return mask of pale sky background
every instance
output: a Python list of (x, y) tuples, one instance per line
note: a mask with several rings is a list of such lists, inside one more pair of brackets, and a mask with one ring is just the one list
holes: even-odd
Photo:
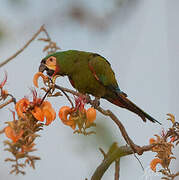
[[(109, 1), (101, 0), (65, 0), (54, 0), (24, 1), (21, 5), (17, 6), (7, 1), (0, 0), (0, 21), (8, 36), (5, 40), (0, 43), (0, 62), (11, 55), (24, 45), (24, 44), (39, 28), (44, 23), (54, 42), (55, 40), (63, 50), (74, 49), (95, 52), (100, 54), (109, 60), (115, 73), (121, 89), (128, 94), (128, 97), (163, 124), (164, 130), (171, 124), (165, 119), (168, 112), (173, 113), (178, 119), (179, 115), (178, 107), (179, 105), (179, 93), (178, 79), (179, 73), (178, 69), (179, 65), (178, 59), (179, 55), (179, 25), (178, 21), (179, 17), (179, 0), (121, 0), (121, 5), (113, 21), (106, 19), (105, 23), (111, 25), (108, 29), (104, 31), (89, 27), (89, 24), (81, 24), (66, 17), (66, 13), (72, 2), (79, 2), (86, 7), (90, 11), (95, 12), (101, 17), (112, 10), (115, 5)], [(1, 136), (0, 144), (0, 180), (37, 180), (41, 179), (46, 180), (61, 179), (68, 180), (72, 179), (77, 180), (83, 180), (91, 177), (96, 168), (101, 162), (103, 158), (98, 149), (100, 147), (107, 151), (112, 142), (116, 141), (121, 145), (126, 145), (118, 129), (112, 121), (98, 113), (96, 122), (97, 126), (96, 130), (97, 134), (86, 137), (82, 135), (73, 135), (72, 130), (68, 127), (63, 125), (58, 117), (50, 126), (44, 128), (40, 133), (41, 137), (36, 142), (38, 150), (35, 155), (40, 156), (41, 160), (36, 162), (36, 171), (29, 168), (24, 169), (28, 173), (24, 176), (9, 175), (10, 167), (11, 163), (5, 163), (4, 158), (9, 157), (9, 153), (3, 151), (4, 147), (3, 142), (5, 139), (4, 135)], [(0, 70), (2, 80), (4, 70), (8, 71), (8, 80), (6, 88), (19, 99), (26, 95), (30, 95), (29, 87), (32, 87), (32, 81), (33, 75), (37, 72), (40, 61), (45, 55), (42, 51), (44, 44), (35, 40), (23, 53)], [(140, 145), (146, 145), (152, 136), (161, 132), (162, 126), (148, 122), (144, 124), (139, 117), (132, 113), (123, 109), (117, 107), (101, 99), (101, 106), (110, 109), (120, 118), (134, 142)], [(137, 160), (132, 155), (121, 159), (121, 180), (145, 180), (144, 173)], [(12, 117), (8, 109), (14, 106), (10, 106), (0, 111), (1, 121), (0, 128), (4, 127), (3, 122), (11, 121)], [(154, 153), (149, 152), (139, 157), (145, 169), (149, 167), (150, 162), (154, 157)], [(57, 110), (64, 105), (69, 105), (68, 101), (64, 98), (59, 97), (55, 100), (49, 99), (53, 104)], [(103, 180), (114, 179), (114, 165), (104, 175)], [(58, 81), (60, 85), (72, 88), (66, 77)], [(173, 168), (179, 169), (179, 160), (173, 161)], [(151, 180), (156, 180), (161, 179), (157, 176), (152, 176)], [(176, 157), (179, 156), (178, 147), (176, 150)]]

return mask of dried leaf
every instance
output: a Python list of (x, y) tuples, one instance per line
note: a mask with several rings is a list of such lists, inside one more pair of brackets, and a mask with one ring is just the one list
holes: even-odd
[(175, 116), (172, 114), (170, 113), (166, 114), (170, 117), (166, 120), (170, 120), (174, 125), (175, 121)]

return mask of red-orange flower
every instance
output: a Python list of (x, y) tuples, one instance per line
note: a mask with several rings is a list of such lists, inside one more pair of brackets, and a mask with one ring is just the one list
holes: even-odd
[(25, 114), (27, 111), (27, 109), (30, 103), (28, 99), (26, 98), (24, 98), (20, 100), (16, 103), (15, 108), (17, 113), (19, 117), (24, 118), (25, 118), (24, 112)]
[(33, 110), (31, 112), (34, 117), (38, 120), (42, 122), (44, 121), (44, 113), (42, 111), (41, 107), (35, 106)]
[(48, 81), (48, 76), (45, 76), (42, 72), (38, 72), (34, 75), (33, 80), (33, 82), (34, 86), (38, 88), (38, 81), (39, 77), (43, 77), (42, 78), (44, 82), (44, 83)]
[(17, 142), (22, 136), (24, 132), (25, 131), (21, 130), (18, 132), (15, 131), (11, 126), (7, 126), (5, 129), (5, 133), (7, 137), (11, 139), (13, 142)]
[(173, 144), (171, 142), (167, 142), (167, 138), (166, 140), (165, 135), (166, 134), (163, 129), (162, 132), (161, 136), (157, 135), (155, 135), (156, 137), (156, 139), (152, 138), (149, 140), (150, 145), (151, 144), (155, 144), (155, 145), (152, 149), (152, 151), (157, 153), (156, 157), (158, 158), (153, 159), (150, 164), (151, 169), (156, 172), (156, 168), (157, 164), (161, 164), (161, 165), (164, 169), (168, 168), (168, 167), (170, 164), (171, 159), (175, 159), (175, 157), (170, 156), (174, 153), (172, 153)]
[(67, 106), (63, 106), (59, 111), (59, 117), (64, 124), (71, 127), (74, 130), (76, 127), (77, 124), (80, 129), (83, 127), (83, 129), (89, 128), (92, 123), (93, 123), (96, 118), (96, 110), (94, 108), (90, 108), (87, 110), (83, 107), (84, 108), (80, 108), (84, 105), (78, 107), (81, 109), (75, 108), (71, 108)]
[(42, 113), (46, 119), (46, 121), (45, 125), (49, 125), (52, 121), (54, 121), (56, 117), (56, 113), (54, 109), (52, 107), (51, 103), (47, 101), (44, 101), (41, 106), (42, 112)]
[(63, 106), (61, 109), (60, 107), (59, 114), (58, 113), (59, 117), (64, 124), (71, 127), (73, 129), (75, 129), (76, 125), (75, 121), (73, 119), (71, 115), (68, 119), (68, 117), (73, 111), (73, 109), (67, 106)]
[(163, 165), (162, 164), (162, 160), (158, 158), (156, 158), (152, 160), (150, 164), (150, 168), (155, 172), (156, 172), (156, 166), (159, 164)]
[(92, 107), (90, 108), (88, 108), (86, 112), (87, 121), (90, 123), (93, 123), (96, 118), (96, 110)]
[(47, 101), (43, 101), (41, 104), (42, 99), (37, 97), (37, 92), (34, 90), (32, 91), (33, 95), (33, 101), (31, 102), (26, 98), (21, 99), (21, 100), (16, 103), (16, 111), (19, 117), (24, 118), (25, 120), (25, 115), (27, 112), (32, 114), (36, 120), (37, 119), (39, 121), (44, 122), (44, 119), (46, 119), (46, 121), (45, 125), (49, 125), (54, 119), (55, 121), (56, 115), (55, 111), (52, 107), (51, 103)]

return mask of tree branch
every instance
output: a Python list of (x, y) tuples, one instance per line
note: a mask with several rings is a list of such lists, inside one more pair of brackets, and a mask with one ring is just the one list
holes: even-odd
[(120, 159), (116, 159), (118, 160), (115, 160), (115, 180), (119, 180), (119, 176), (120, 166)]
[(103, 161), (102, 162), (97, 168), (92, 177), (91, 180), (101, 180), (101, 179), (105, 172), (109, 167), (116, 159), (120, 160), (121, 157), (128, 155), (133, 154), (133, 152), (131, 148), (127, 146), (122, 146), (118, 147), (117, 144), (118, 143), (113, 143), (108, 152), (105, 156)]
[(0, 109), (1, 109), (9, 104), (16, 101), (14, 101), (14, 98), (13, 98), (10, 99), (4, 103), (2, 104), (0, 104)]
[(30, 38), (28, 42), (27, 40), (27, 43), (20, 49), (14, 54), (5, 60), (1, 63), (0, 62), (0, 67), (4, 66), (6, 64), (19, 55), (24, 49), (28, 47), (31, 42), (36, 39), (39, 34), (43, 31), (44, 31), (47, 36), (46, 31), (44, 27), (44, 25), (42, 25), (38, 31), (33, 35), (31, 39)]

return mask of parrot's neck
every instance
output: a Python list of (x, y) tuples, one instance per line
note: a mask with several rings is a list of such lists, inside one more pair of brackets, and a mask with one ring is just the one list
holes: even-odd
[(60, 73), (60, 69), (58, 65), (57, 65), (55, 70), (52, 76), (53, 77), (58, 74), (59, 71)]

